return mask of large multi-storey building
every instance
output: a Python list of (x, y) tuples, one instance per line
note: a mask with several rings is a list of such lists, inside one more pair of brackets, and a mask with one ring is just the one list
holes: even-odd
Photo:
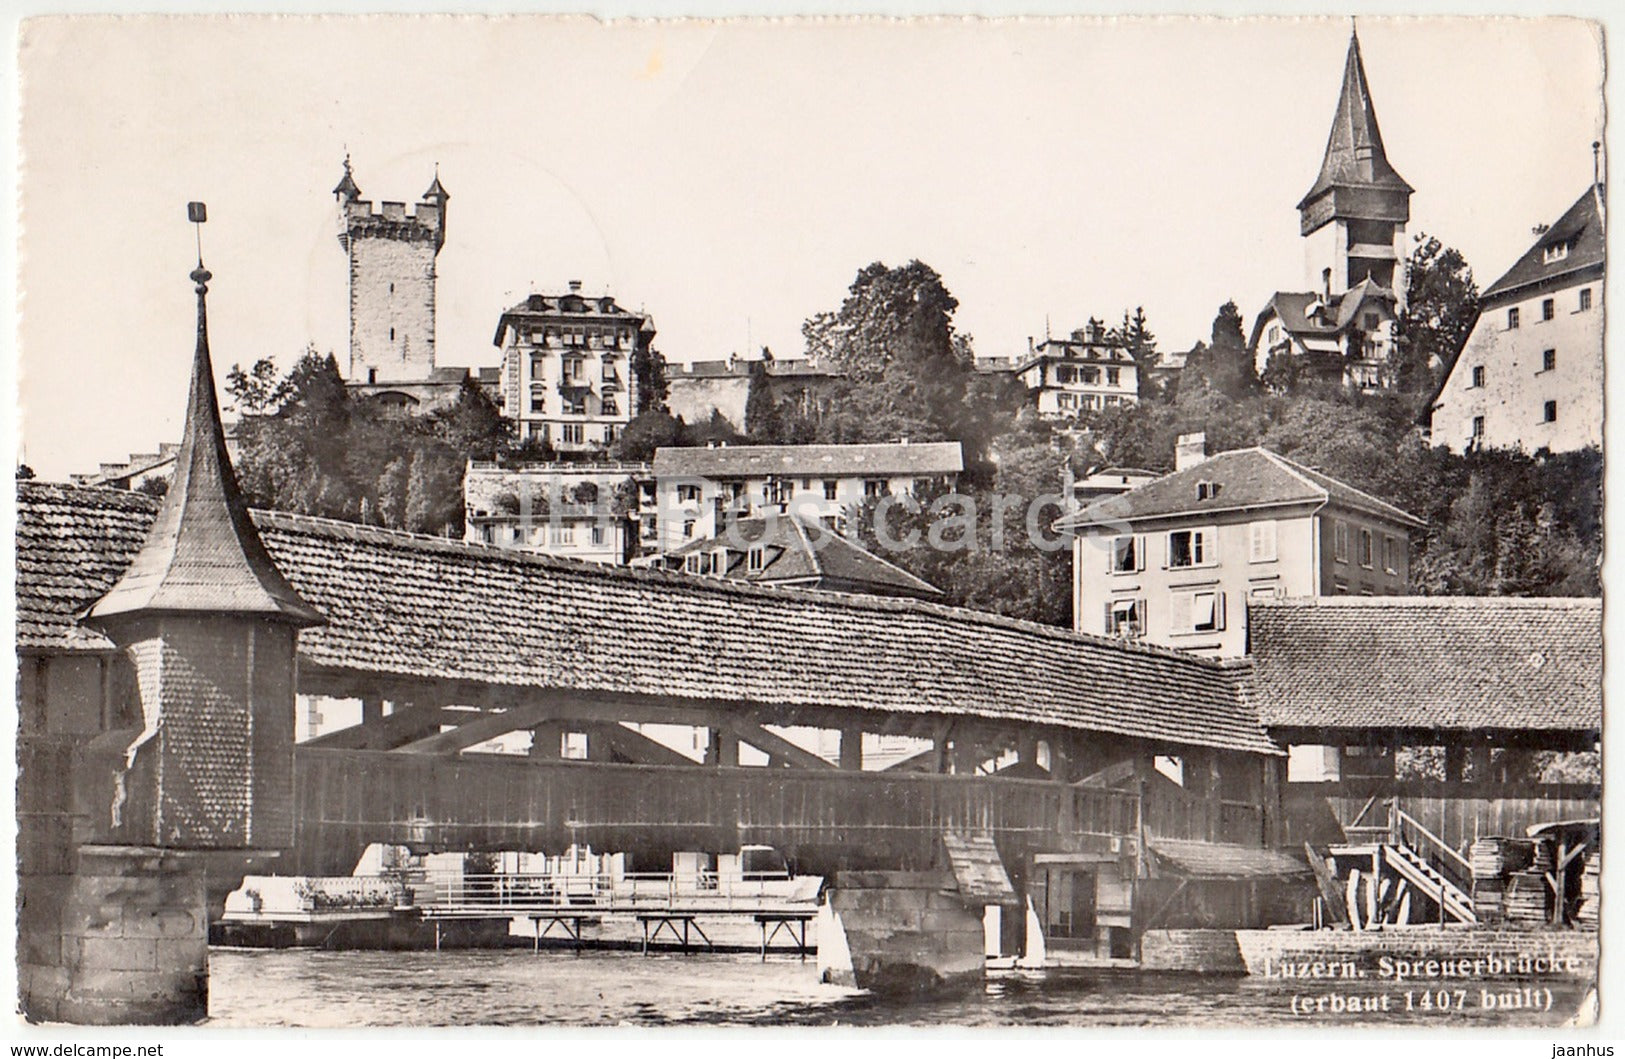
[(502, 409), (516, 425), (520, 437), (549, 445), (560, 453), (590, 454), (600, 452), (613, 442), (637, 411), (636, 363), (649, 354), (655, 332), (650, 316), (620, 307), (612, 296), (583, 293), (581, 281), (571, 281), (566, 293), (533, 294), (501, 315), (493, 341), (503, 352), (501, 372)]
[(1342, 381), (1344, 385), (1364, 390), (1388, 389), (1395, 382), (1392, 366), (1395, 322), (1405, 300), (1405, 233), (1412, 189), (1387, 160), (1356, 36), (1349, 45), (1339, 100), (1317, 180), (1298, 205), (1306, 258), (1306, 290), (1276, 292), (1256, 320), (1249, 342), (1260, 374), (1274, 363), (1297, 374)]
[(1092, 320), (1086, 327), (1074, 330), (1067, 339), (1046, 337), (1042, 342), (1030, 342), (1026, 356), (977, 358), (977, 370), (990, 373), (1007, 372), (1026, 386), (1040, 416), (1055, 420), (1075, 419), (1082, 413), (1138, 402), (1139, 384), (1137, 365), (1128, 350), (1110, 337), (1104, 325)]
[(916, 443), (898, 442), (877, 444), (752, 445), (657, 449), (654, 457), (655, 513), (653, 529), (644, 543), (654, 550), (669, 552), (693, 540), (720, 536), (733, 520), (753, 518), (770, 509), (839, 528), (849, 513), (870, 498), (909, 494), (930, 482), (951, 487), (963, 469), (963, 453), (959, 442)]
[(508, 465), (490, 461), (470, 461), (464, 474), (465, 540), (510, 548), (615, 565), (625, 564), (636, 552), (640, 508), (646, 497), (653, 499), (651, 469), (648, 463), (587, 462)]
[(1504, 275), (1483, 292), (1476, 324), (1430, 405), (1432, 442), (1458, 452), (1480, 447), (1562, 452), (1602, 445), (1604, 350), (1605, 197), (1602, 183), (1595, 183), (1550, 227), (1539, 230), (1537, 240)]
[(1394, 596), (1407, 593), (1409, 533), (1423, 525), (1417, 518), (1379, 499), (1260, 447), (1205, 456), (1201, 434), (1181, 438), (1175, 472), (1116, 496), (1104, 498), (1057, 524), (1074, 532), (1074, 624), (1076, 631), (1144, 640), (1209, 656), (1239, 657), (1247, 651), (1246, 614), (1249, 600), (1330, 595)]
[(362, 198), (347, 156), (342, 179), (334, 189), (340, 212), (339, 242), (348, 255), (350, 345), (347, 381), (356, 392), (408, 408), (433, 407), (453, 401), (468, 373), (465, 367), (437, 367), (435, 349), (436, 323), (436, 259), (445, 241), (448, 194), (436, 173), (433, 182), (409, 213), (404, 202), (383, 201), (375, 211), (373, 202)]

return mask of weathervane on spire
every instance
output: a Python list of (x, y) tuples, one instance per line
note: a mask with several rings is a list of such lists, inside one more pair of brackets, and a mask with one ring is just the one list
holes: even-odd
[(206, 282), (213, 277), (204, 267), (201, 252), (201, 225), (207, 221), (206, 203), (193, 201), (187, 204), (188, 219), (195, 225), (198, 260), (197, 268), (189, 275), (196, 284), (196, 291), (201, 296), (207, 292)]

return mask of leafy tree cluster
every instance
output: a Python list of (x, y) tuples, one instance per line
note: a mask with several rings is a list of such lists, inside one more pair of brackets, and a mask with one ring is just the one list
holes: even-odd
[(418, 416), (372, 400), (355, 398), (347, 389), (333, 357), (310, 349), (280, 378), (273, 364), (263, 359), (247, 370), (232, 368), (225, 388), (241, 416), (237, 470), (242, 489), (252, 505), (438, 535), (460, 535), (463, 526), (462, 479), (467, 459), (491, 459), (514, 452), (510, 426), (474, 381), (466, 380), (455, 402), (446, 408)]

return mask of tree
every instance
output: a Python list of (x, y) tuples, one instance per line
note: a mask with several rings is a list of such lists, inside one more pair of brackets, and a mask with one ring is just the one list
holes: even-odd
[(429, 414), (436, 435), (453, 448), (473, 459), (490, 461), (513, 445), (513, 423), (504, 417), (482, 387), (472, 377), (465, 377), (453, 404)]
[(1243, 399), (1258, 393), (1259, 384), (1251, 352), (1247, 347), (1240, 310), (1232, 299), (1221, 306), (1212, 324), (1210, 344), (1204, 348), (1199, 344), (1188, 356), (1180, 383), (1181, 394), (1201, 386), (1235, 400)]
[(612, 447), (615, 458), (628, 461), (647, 461), (651, 459), (656, 448), (674, 446), (680, 443), (684, 425), (681, 419), (672, 415), (662, 407), (647, 409), (633, 418), (617, 438)]
[(779, 409), (768, 368), (771, 361), (771, 352), (764, 347), (762, 361), (752, 363), (749, 368), (748, 389), (744, 415), (745, 432), (753, 442), (764, 444), (782, 443), (784, 431), (783, 417)]
[(965, 415), (965, 389), (974, 369), (969, 344), (956, 335), (951, 317), (958, 304), (932, 268), (917, 260), (893, 269), (878, 261), (860, 270), (839, 310), (817, 314), (802, 325), (808, 356), (843, 373), (846, 378), (832, 415), (818, 423), (819, 441), (840, 442), (882, 441), (903, 436), (931, 440), (956, 437)]
[(1407, 306), (1398, 316), (1396, 331), (1397, 382), (1399, 391), (1410, 396), (1418, 405), (1428, 399), (1461, 350), (1477, 318), (1479, 292), (1470, 266), (1458, 250), (1444, 245), (1439, 239), (1419, 232), (1406, 267)]
[[(281, 378), (274, 362), (268, 358), (260, 358), (246, 370), (234, 363), (228, 372), (225, 389), (230, 400), (225, 410), (243, 415), (258, 415), (277, 409), (288, 397), (286, 381)], [(307, 346), (305, 356), (314, 355), (314, 348)]]
[(1135, 364), (1139, 386), (1139, 394), (1142, 399), (1162, 396), (1159, 390), (1151, 384), (1152, 374), (1158, 359), (1157, 338), (1149, 328), (1143, 307), (1136, 307), (1132, 314), (1125, 309), (1121, 325), (1110, 333), (1109, 338), (1122, 347), (1132, 358)]
[(637, 392), (635, 415), (651, 410), (665, 410), (669, 393), (665, 357), (650, 345), (640, 342), (630, 356), (630, 368), (634, 378)]

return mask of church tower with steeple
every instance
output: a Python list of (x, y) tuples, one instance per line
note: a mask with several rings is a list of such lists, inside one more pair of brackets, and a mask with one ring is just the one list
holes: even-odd
[(1414, 190), (1393, 168), (1386, 155), (1356, 33), (1351, 34), (1338, 103), (1318, 177), (1298, 205), (1301, 231), (1306, 240), (1307, 286), (1324, 294), (1340, 294), (1367, 280), (1394, 293), (1398, 309), (1404, 307), (1405, 226), (1409, 219), (1409, 199)]
[(448, 195), (437, 172), (431, 185), (409, 214), (405, 203), (384, 201), (376, 212), (371, 201), (362, 198), (347, 155), (342, 179), (334, 189), (340, 212), (339, 242), (349, 256), (350, 342), (348, 382), (365, 385), (429, 381), (435, 370), (435, 318), (436, 258), (444, 242)]

